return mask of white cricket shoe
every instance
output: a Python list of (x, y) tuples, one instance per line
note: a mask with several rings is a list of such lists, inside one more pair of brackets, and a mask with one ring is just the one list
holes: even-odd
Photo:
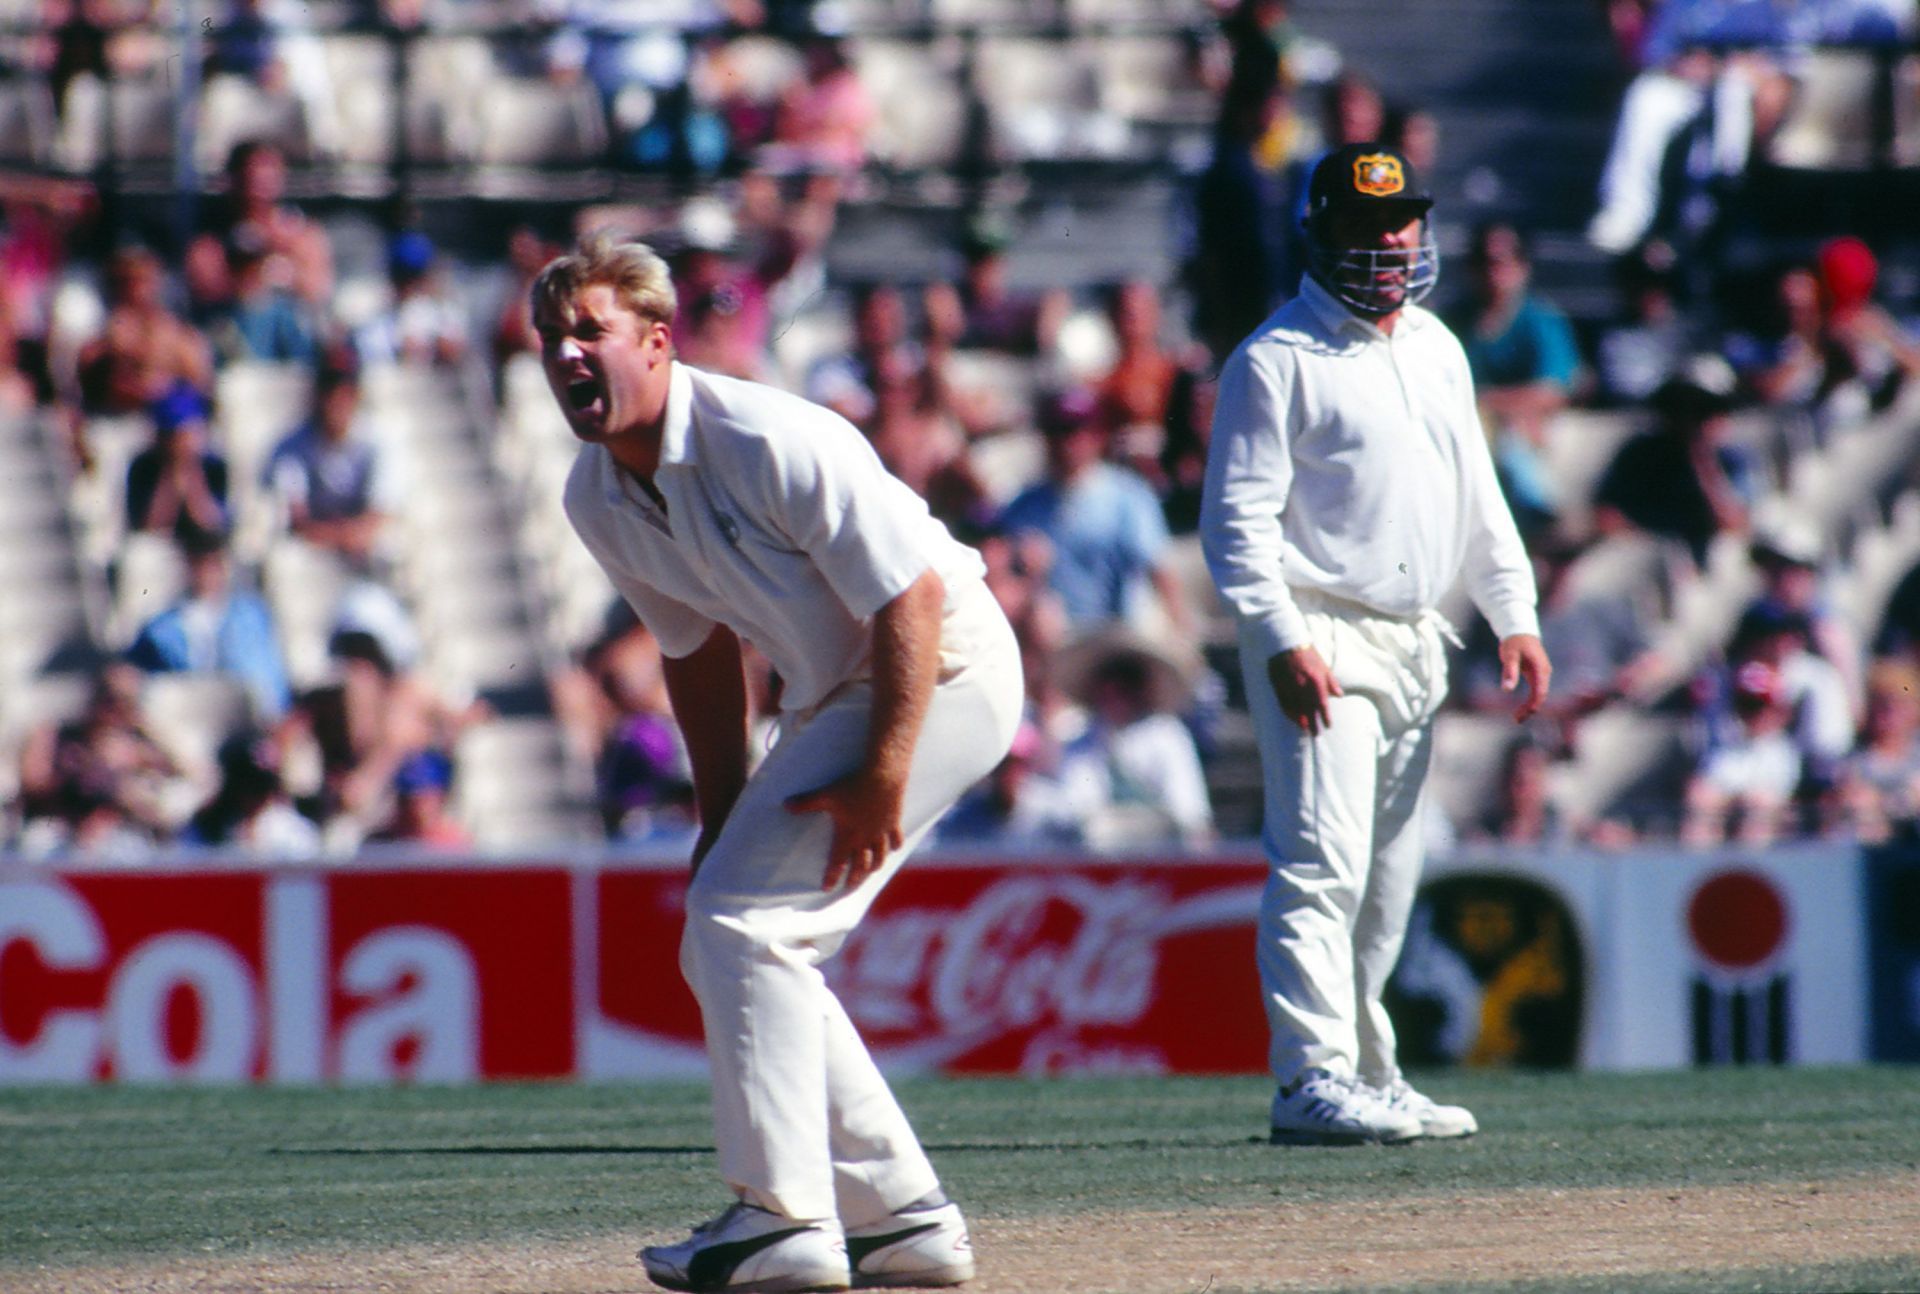
[(934, 1206), (909, 1205), (871, 1224), (847, 1229), (845, 1241), (855, 1288), (951, 1286), (973, 1278), (975, 1268), (967, 1226), (957, 1206), (946, 1201)]
[(1473, 1113), (1461, 1106), (1440, 1104), (1415, 1089), (1402, 1076), (1385, 1089), (1375, 1089), (1382, 1100), (1392, 1109), (1412, 1115), (1421, 1125), (1421, 1136), (1430, 1139), (1453, 1139), (1473, 1136), (1479, 1129)]
[(1272, 1105), (1270, 1143), (1285, 1145), (1323, 1145), (1396, 1144), (1421, 1137), (1423, 1127), (1414, 1115), (1390, 1107), (1377, 1092), (1354, 1078), (1313, 1069), (1277, 1092)]
[(677, 1244), (643, 1248), (638, 1254), (651, 1281), (675, 1291), (791, 1294), (801, 1291), (837, 1291), (849, 1288), (848, 1255), (840, 1226), (833, 1219), (808, 1221), (789, 1218), (741, 1201), (710, 1221), (696, 1226), (688, 1239)]

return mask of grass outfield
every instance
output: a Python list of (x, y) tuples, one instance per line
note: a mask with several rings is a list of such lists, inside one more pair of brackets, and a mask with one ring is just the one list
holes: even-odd
[[(0, 1089), (0, 1292), (75, 1270), (189, 1259), (244, 1264), (291, 1254), (324, 1255), (448, 1245), (548, 1246), (675, 1237), (724, 1202), (714, 1174), (704, 1089), (686, 1086), (531, 1085), (408, 1089)], [(1485, 1131), (1470, 1141), (1360, 1150), (1274, 1149), (1262, 1143), (1267, 1084), (1255, 1078), (908, 1081), (897, 1088), (951, 1190), (986, 1235), (998, 1222), (1011, 1234), (1088, 1216), (1267, 1217), (1283, 1232), (1293, 1218), (1446, 1210), (1449, 1201), (1563, 1198), (1678, 1200), (1682, 1194), (1854, 1192), (1846, 1211), (1871, 1225), (1880, 1189), (1920, 1183), (1920, 1069), (1740, 1070), (1638, 1075), (1431, 1075), (1430, 1091), (1473, 1106)], [(1639, 1272), (1635, 1290), (1920, 1289), (1920, 1231), (1898, 1252), (1809, 1248), (1800, 1257)], [(1458, 1280), (1390, 1268), (1329, 1276), (1325, 1287), (1509, 1290), (1621, 1288), (1618, 1276), (1480, 1277)], [(1213, 1282), (1210, 1294), (1268, 1286)], [(646, 1288), (635, 1265), (627, 1288)]]

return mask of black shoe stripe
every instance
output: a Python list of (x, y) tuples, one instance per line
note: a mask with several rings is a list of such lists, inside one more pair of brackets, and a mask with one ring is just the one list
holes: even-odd
[(867, 1256), (881, 1249), (939, 1228), (940, 1223), (927, 1223), (880, 1235), (863, 1237), (847, 1235), (846, 1243), (851, 1266), (857, 1269)]
[(688, 1288), (697, 1291), (724, 1290), (740, 1263), (784, 1239), (815, 1229), (806, 1225), (767, 1233), (738, 1241), (716, 1244), (703, 1248), (692, 1256), (687, 1269)]

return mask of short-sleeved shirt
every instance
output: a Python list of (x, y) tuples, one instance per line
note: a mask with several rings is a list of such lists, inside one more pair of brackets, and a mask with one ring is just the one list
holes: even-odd
[(316, 521), (340, 520), (372, 513), (393, 513), (400, 505), (400, 488), (391, 455), (378, 444), (364, 422), (359, 422), (340, 442), (329, 441), (316, 424), (307, 424), (283, 440), (271, 456), (266, 473), (268, 487), (288, 501), (303, 508)]
[(565, 510), (584, 543), (669, 657), (684, 657), (701, 646), (717, 626), (725, 626), (763, 652), (783, 679), (782, 706), (789, 711), (809, 710), (841, 685), (870, 671), (871, 617), (931, 569), (950, 582), (984, 575), (980, 555), (953, 539), (920, 497), (886, 471), (865, 438), (840, 416), (784, 391), (673, 364), (660, 459), (652, 483), (666, 505), (664, 513), (601, 445), (583, 445), (564, 489)]
[(1153, 490), (1135, 473), (1112, 464), (1098, 463), (1071, 485), (1045, 480), (1021, 492), (1004, 509), (1000, 524), (1008, 533), (1038, 532), (1046, 536), (1055, 551), (1050, 580), (1071, 620), (1078, 624), (1130, 617), (1135, 612), (1146, 575), (1161, 558), (1169, 538), (1164, 516)]

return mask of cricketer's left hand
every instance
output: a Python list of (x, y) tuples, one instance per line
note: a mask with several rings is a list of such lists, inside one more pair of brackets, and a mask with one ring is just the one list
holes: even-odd
[(901, 847), (905, 839), (901, 823), (904, 787), (862, 769), (817, 790), (789, 797), (784, 806), (792, 813), (826, 812), (833, 821), (833, 832), (822, 888), (829, 891), (844, 883), (852, 889), (880, 868), (890, 853)]

